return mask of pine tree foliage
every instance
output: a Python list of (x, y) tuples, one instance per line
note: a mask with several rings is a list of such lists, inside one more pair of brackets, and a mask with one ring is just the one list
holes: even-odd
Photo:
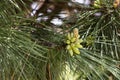
[[(67, 72), (68, 68), (65, 66), (69, 67), (69, 72), (73, 72), (73, 75), (77, 75), (77, 76), (76, 80), (120, 80), (120, 67), (119, 69), (120, 61), (119, 63), (120, 57), (120, 21), (120, 12), (119, 8), (120, 2), (119, 0), (95, 0), (89, 7), (76, 3), (74, 5), (79, 11), (75, 14), (64, 20), (64, 24), (61, 26), (55, 26), (50, 23), (51, 18), (48, 21), (44, 22), (45, 21), (37, 22), (36, 19), (37, 15), (33, 16), (29, 15), (31, 11), (29, 8), (29, 4), (33, 1), (31, 0), (26, 1), (24, 0), (4, 0), (0, 1), (0, 34), (0, 80), (70, 80), (64, 77), (68, 76), (66, 70)], [(66, 48), (67, 44), (65, 43), (67, 34), (72, 32), (76, 27), (79, 31), (80, 38), (84, 41), (80, 44), (84, 47), (79, 49), (80, 54), (73, 54), (72, 57)], [(50, 18), (56, 17), (56, 15), (55, 14), (59, 13), (62, 9), (61, 8), (54, 14), (55, 15), (51, 14)], [(60, 3), (65, 1), (57, 0), (54, 1), (54, 3)], [(100, 15), (95, 15), (100, 12)], [(71, 2), (68, 0), (66, 0), (66, 2)], [(44, 2), (47, 3), (47, 0)], [(99, 2), (94, 2), (97, 1)]]

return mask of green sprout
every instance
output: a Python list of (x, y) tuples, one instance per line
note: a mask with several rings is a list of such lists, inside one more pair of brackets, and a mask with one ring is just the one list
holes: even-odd
[(83, 40), (78, 38), (80, 38), (80, 35), (78, 33), (78, 29), (76, 27), (73, 31), (73, 32), (67, 34), (67, 38), (65, 42), (66, 42), (67, 46), (66, 47), (67, 51), (69, 52), (72, 57), (74, 53), (76, 54), (80, 54), (79, 48), (83, 48), (84, 47), (80, 44), (84, 41)]
[(94, 42), (95, 41), (95, 37), (90, 35), (86, 38), (86, 42), (87, 46), (91, 46)]

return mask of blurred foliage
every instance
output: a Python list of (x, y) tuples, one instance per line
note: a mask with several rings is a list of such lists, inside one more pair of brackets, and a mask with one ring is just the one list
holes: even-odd
[[(73, 75), (77, 76), (75, 80), (120, 80), (120, 67), (119, 69), (120, 61), (119, 63), (120, 57), (120, 26), (120, 18), (119, 2), (117, 2), (117, 6), (113, 6), (116, 0), (96, 0), (100, 2), (100, 7), (96, 8), (94, 1), (92, 0), (90, 4), (81, 4), (73, 1), (67, 0), (66, 1), (62, 0), (42, 0), (38, 1), (32, 0), (2, 0), (0, 3), (0, 60), (0, 80), (69, 80), (68, 72), (72, 72)], [(71, 33), (74, 28), (78, 28), (79, 32), (78, 34), (83, 41), (81, 44), (83, 48), (78, 50), (82, 53), (71, 56), (68, 52), (66, 48), (67, 44), (64, 41), (66, 37), (66, 34)], [(63, 21), (62, 25), (54, 25), (51, 21), (56, 18), (60, 19)], [(68, 15), (64, 18), (59, 16), (62, 14)], [(31, 6), (34, 2), (35, 9), (32, 9)], [(45, 19), (46, 15), (48, 17)]]

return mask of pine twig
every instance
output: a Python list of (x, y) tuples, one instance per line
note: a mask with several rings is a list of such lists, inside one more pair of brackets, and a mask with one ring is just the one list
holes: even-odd
[(47, 80), (52, 80), (52, 78), (50, 68), (50, 63), (48, 62), (46, 66), (46, 76)]

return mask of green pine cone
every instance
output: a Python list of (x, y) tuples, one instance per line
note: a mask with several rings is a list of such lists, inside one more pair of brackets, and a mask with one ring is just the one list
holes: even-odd
[(70, 40), (71, 38), (71, 36), (69, 32), (67, 35), (67, 39)]
[(74, 45), (78, 48), (83, 48), (83, 46), (79, 43), (80, 44), (76, 44)]
[(70, 40), (67, 40), (66, 43), (69, 44), (70, 44)]
[(75, 54), (80, 54), (80, 52), (78, 48), (76, 47), (72, 48), (73, 50), (73, 52), (77, 53)]
[(75, 42), (78, 43), (82, 43), (84, 41), (81, 39), (79, 39)]
[(71, 41), (72, 43), (76, 41), (76, 38), (72, 37), (74, 38), (71, 38)]
[(71, 46), (69, 45), (67, 45), (66, 49), (68, 50), (72, 50)]
[(72, 43), (71, 46), (71, 48), (74, 48), (75, 46), (76, 45)]
[(73, 56), (73, 50), (69, 50), (70, 55)]

